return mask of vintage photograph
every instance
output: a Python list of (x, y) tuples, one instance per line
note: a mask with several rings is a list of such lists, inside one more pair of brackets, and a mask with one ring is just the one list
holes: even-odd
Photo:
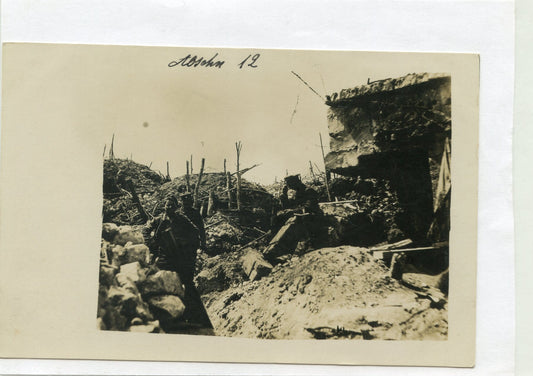
[(452, 185), (452, 73), (375, 63), (340, 53), (250, 50), (180, 49), (159, 62), (169, 80), (159, 86), (146, 85), (122, 90), (120, 85), (137, 74), (128, 70), (101, 95), (122, 99), (104, 110), (106, 141), (101, 144), (102, 170), (102, 226), (95, 324), (99, 330), (167, 334), (186, 334), (271, 340), (284, 339), (332, 340), (448, 340), (448, 307)]

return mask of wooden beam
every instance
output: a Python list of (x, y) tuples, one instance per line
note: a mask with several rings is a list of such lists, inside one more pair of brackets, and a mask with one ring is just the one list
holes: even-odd
[(236, 197), (237, 203), (237, 210), (240, 211), (241, 209), (241, 195), (240, 197), (241, 189), (241, 182), (240, 161), (240, 153), (242, 149), (242, 144), (240, 141), (235, 143), (236, 148), (237, 160), (237, 173), (236, 171), (237, 177), (237, 193)]
[(321, 149), (322, 153), (325, 170), (325, 182), (328, 199), (330, 201), (331, 201), (331, 197), (329, 187), (328, 171), (327, 170), (325, 157), (322, 139), (321, 134), (319, 133)]

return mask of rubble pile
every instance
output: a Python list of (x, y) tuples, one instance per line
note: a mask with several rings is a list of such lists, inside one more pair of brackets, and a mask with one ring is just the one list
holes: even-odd
[(265, 213), (256, 213), (252, 212), (244, 213), (229, 213), (220, 211), (215, 213), (214, 215), (206, 219), (205, 225), (206, 229), (206, 243), (207, 247), (206, 252), (210, 255), (217, 255), (222, 253), (235, 251), (255, 239), (265, 234), (265, 230), (268, 230), (268, 225), (270, 221), (270, 216)]
[(106, 159), (104, 162), (103, 185), (104, 202), (103, 205), (103, 223), (109, 222), (121, 225), (129, 225), (142, 224), (143, 221), (132, 199), (132, 194), (127, 189), (127, 181), (131, 180), (138, 196), (144, 205), (151, 200), (152, 194), (166, 179), (160, 174), (152, 170), (147, 166), (139, 164), (131, 160), (119, 159)]
[[(276, 265), (269, 274), (258, 280), (245, 281), (222, 292), (205, 294), (203, 299), (213, 324), (218, 335), (254, 338), (285, 339), (306, 339), (347, 338), (396, 340), (419, 339), (445, 340), (447, 336), (447, 298), (433, 286), (421, 284), (415, 290), (390, 277), (390, 271), (366, 249), (346, 246), (316, 250), (300, 257), (295, 255), (285, 263)], [(413, 283), (417, 282), (415, 273), (409, 277)]]
[[(215, 200), (215, 209), (229, 209), (228, 204), (227, 176), (223, 173), (203, 173), (199, 189), (199, 200), (203, 206), (207, 205), (210, 190), (213, 192)], [(244, 209), (257, 212), (270, 213), (272, 206), (272, 196), (260, 185), (241, 178), (241, 203)], [(163, 184), (155, 190), (153, 199), (147, 203), (147, 210), (157, 215), (163, 211), (163, 206), (154, 207), (158, 203), (164, 203), (165, 199), (171, 195), (175, 195), (180, 192), (184, 192), (187, 188), (187, 181), (185, 176), (180, 176), (167, 183)], [(232, 175), (231, 182), (232, 208), (235, 208), (235, 195), (236, 177)], [(190, 175), (189, 185), (192, 191), (198, 180), (198, 174)]]
[(183, 301), (185, 290), (179, 276), (176, 272), (160, 270), (155, 266), (150, 264), (151, 256), (149, 249), (143, 242), (143, 237), (141, 232), (130, 226), (118, 226), (112, 223), (104, 223), (103, 228), (99, 279), (100, 283), (99, 292), (97, 319), (98, 328), (102, 330), (114, 330), (151, 333), (170, 332), (179, 325), (186, 307)]
[(343, 177), (332, 180), (330, 187), (331, 195), (339, 201), (350, 201), (336, 205), (326, 205), (320, 206), (325, 213), (340, 216), (340, 220), (344, 227), (343, 234), (343, 241), (347, 244), (365, 246), (387, 241), (392, 243), (407, 237), (400, 229), (404, 221), (408, 220), (399, 202), (396, 194), (387, 180), (374, 178), (362, 179)]
[(233, 252), (224, 253), (213, 257), (205, 257), (199, 263), (198, 272), (195, 281), (198, 291), (202, 296), (214, 292), (221, 292), (229, 288), (238, 286), (247, 281), (253, 281), (258, 280), (270, 273), (273, 268), (273, 266), (265, 260), (262, 254), (254, 248), (247, 248)]

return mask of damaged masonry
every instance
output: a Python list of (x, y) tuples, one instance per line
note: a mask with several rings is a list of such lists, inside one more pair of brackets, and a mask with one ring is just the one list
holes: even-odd
[(205, 172), (203, 158), (200, 163), (184, 155), (185, 175), (172, 178), (129, 159), (116, 159), (112, 143), (104, 161), (104, 197), (97, 324), (99, 329), (154, 333), (194, 334), (269, 339), (333, 339), (446, 340), (448, 333), (448, 267), (451, 185), (451, 78), (443, 74), (419, 73), (372, 82), (326, 96), (329, 151), (324, 157), (325, 172), (310, 162), (307, 174), (288, 175), (284, 166), (279, 166), (280, 174), (287, 173), (282, 182), (263, 185), (246, 179), (247, 172), (262, 165), (239, 166), (240, 154), (246, 152), (246, 145), (236, 142), (237, 171), (229, 171), (225, 160), (220, 162), (220, 172)]

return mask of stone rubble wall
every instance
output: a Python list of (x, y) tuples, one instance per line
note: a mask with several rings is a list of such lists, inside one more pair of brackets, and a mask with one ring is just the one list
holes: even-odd
[(185, 295), (184, 287), (178, 274), (172, 271), (160, 270), (155, 266), (150, 264), (152, 255), (145, 244), (141, 232), (129, 226), (118, 226), (112, 223), (103, 223), (99, 279), (100, 280), (97, 318), (97, 327), (102, 330), (113, 330), (152, 333), (164, 332), (166, 326), (180, 321), (185, 310), (183, 299)]

